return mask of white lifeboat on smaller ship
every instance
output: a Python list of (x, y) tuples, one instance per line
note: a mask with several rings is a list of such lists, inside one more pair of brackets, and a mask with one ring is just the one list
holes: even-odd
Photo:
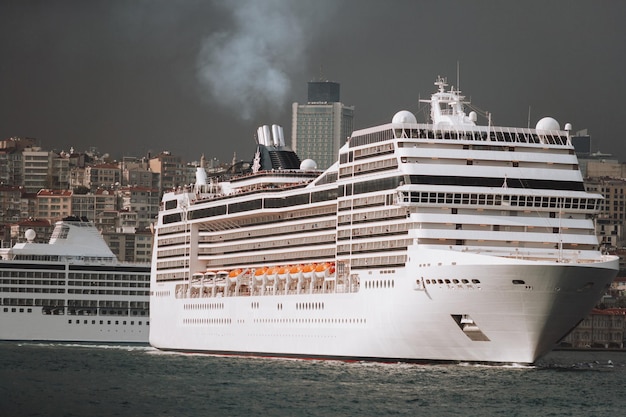
[(229, 273), (228, 271), (218, 271), (214, 280), (217, 286), (226, 286)]

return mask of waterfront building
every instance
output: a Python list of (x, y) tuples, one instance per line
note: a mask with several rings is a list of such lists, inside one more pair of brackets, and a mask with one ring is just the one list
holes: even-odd
[(591, 314), (584, 319), (561, 343), (561, 346), (576, 348), (615, 348), (622, 349), (624, 346), (626, 322), (626, 309), (594, 309)]

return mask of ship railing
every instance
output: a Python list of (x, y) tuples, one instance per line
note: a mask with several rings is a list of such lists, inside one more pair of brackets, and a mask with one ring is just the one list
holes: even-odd
[(607, 261), (609, 259), (605, 255), (586, 257), (581, 252), (570, 252), (564, 253), (557, 250), (546, 252), (540, 252), (529, 250), (520, 250), (517, 248), (514, 250), (508, 250), (484, 248), (474, 248), (465, 247), (457, 249), (463, 252), (516, 259), (520, 260), (541, 261), (576, 264), (590, 264)]

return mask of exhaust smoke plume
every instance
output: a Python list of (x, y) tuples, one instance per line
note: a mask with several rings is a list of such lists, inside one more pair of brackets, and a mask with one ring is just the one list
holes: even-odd
[(219, 4), (231, 14), (233, 21), (232, 31), (213, 34), (204, 41), (197, 62), (198, 77), (202, 85), (210, 94), (213, 101), (235, 111), (243, 120), (251, 120), (259, 110), (277, 112), (284, 109), (288, 93), (291, 87), (290, 74), (299, 71), (303, 65), (306, 45), (305, 39), (304, 16), (306, 11), (297, 1), (277, 0), (263, 1), (247, 0), (234, 2), (226, 1)]

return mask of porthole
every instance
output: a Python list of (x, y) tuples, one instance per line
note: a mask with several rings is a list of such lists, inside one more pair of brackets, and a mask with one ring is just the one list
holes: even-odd
[(518, 280), (516, 279), (511, 282), (515, 285), (525, 285), (525, 281), (523, 280)]

